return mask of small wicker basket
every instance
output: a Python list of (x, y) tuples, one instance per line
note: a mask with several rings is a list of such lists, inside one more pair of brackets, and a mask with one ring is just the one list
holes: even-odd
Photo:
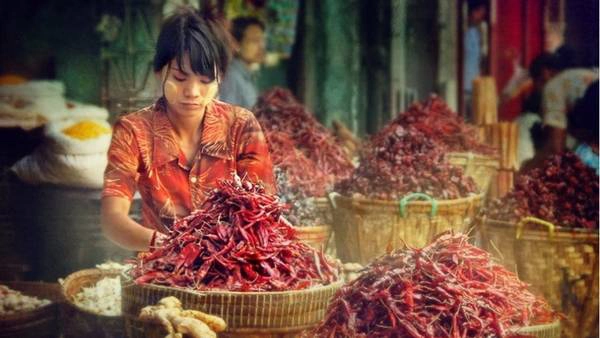
[(56, 338), (59, 334), (59, 305), (64, 301), (58, 284), (45, 283), (41, 282), (0, 282), (0, 284), (5, 285), (14, 290), (21, 292), (26, 295), (50, 300), (52, 303), (30, 311), (8, 315), (0, 317), (0, 338), (10, 338), (14, 337), (25, 338), (37, 338), (41, 337), (48, 338)]
[(471, 153), (460, 153), (456, 152), (454, 153), (448, 153), (447, 159), (450, 164), (463, 168), (464, 173), (468, 176), (472, 177), (479, 188), (482, 192), (487, 193), (491, 182), (496, 177), (499, 167), (499, 159), (489, 156)]
[[(433, 239), (437, 234), (449, 230), (460, 232), (465, 232), (469, 231), (481, 204), (482, 194), (459, 199), (436, 201), (423, 194), (409, 194), (399, 202), (358, 198), (350, 198), (337, 195), (332, 195), (331, 199), (334, 210), (334, 226), (337, 254), (343, 262), (356, 262), (365, 265), (378, 256), (385, 253), (387, 249), (393, 249), (402, 247), (406, 244), (412, 247), (423, 247)], [(416, 198), (426, 198), (428, 201), (412, 201)]]
[(526, 217), (519, 224), (487, 219), (483, 221), (482, 235), (484, 249), (495, 255), (504, 266), (518, 274), (520, 279), (531, 284), (534, 291), (544, 297), (552, 307), (565, 314), (567, 318), (562, 323), (563, 337), (574, 338), (598, 337), (598, 239), (598, 231), (558, 227), (548, 222), (532, 217)]
[(100, 337), (123, 337), (124, 333), (123, 329), (124, 327), (122, 316), (107, 316), (96, 313), (91, 310), (78, 306), (74, 301), (75, 296), (81, 291), (83, 287), (89, 287), (94, 286), (101, 278), (119, 276), (121, 272), (117, 270), (85, 269), (76, 272), (68, 276), (64, 281), (62, 286), (65, 299), (67, 300), (66, 315), (69, 319), (68, 323), (65, 323), (65, 333), (67, 337), (87, 336)]
[(173, 296), (179, 299), (182, 303), (183, 308), (199, 310), (223, 318), (227, 324), (227, 329), (223, 336), (249, 336), (257, 334), (263, 334), (272, 335), (299, 332), (313, 327), (322, 319), (332, 296), (341, 286), (343, 282), (339, 281), (329, 285), (303, 290), (279, 292), (239, 292), (217, 291), (196, 291), (188, 289), (167, 287), (148, 284), (142, 285), (135, 284), (128, 276), (123, 278), (122, 287), (122, 305), (127, 337), (134, 338), (145, 337), (144, 324), (138, 318), (141, 309), (145, 306), (155, 304), (161, 299), (168, 296)]

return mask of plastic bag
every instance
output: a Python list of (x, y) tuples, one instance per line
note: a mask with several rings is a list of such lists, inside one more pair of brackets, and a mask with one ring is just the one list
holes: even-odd
[[(103, 184), (103, 177), (107, 162), (107, 152), (110, 145), (111, 137), (110, 133), (86, 140), (80, 140), (64, 134), (63, 130), (77, 122), (75, 121), (61, 121), (48, 124), (45, 130), (45, 142), (32, 153), (15, 163), (11, 169), (20, 179), (30, 184), (47, 183), (72, 187), (89, 188), (101, 188)], [(95, 121), (109, 127), (107, 121)]]

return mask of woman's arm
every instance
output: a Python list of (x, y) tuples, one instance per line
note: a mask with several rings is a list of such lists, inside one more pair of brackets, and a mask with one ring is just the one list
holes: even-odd
[(245, 175), (252, 180), (257, 181), (261, 181), (264, 185), (267, 192), (272, 193), (276, 192), (273, 170), (273, 165), (270, 157), (268, 144), (259, 122), (256, 119), (250, 112), (247, 112), (248, 116), (240, 133), (238, 147), (236, 151), (237, 171), (239, 175), (243, 176)]
[(113, 197), (111, 196), (102, 198), (101, 215), (101, 224), (104, 235), (109, 239), (125, 249), (137, 251), (148, 251), (151, 242), (155, 231), (144, 227), (140, 224), (136, 222), (128, 215), (131, 204), (130, 200), (120, 197)]
[(140, 165), (139, 147), (133, 132), (134, 127), (128, 121), (121, 119), (114, 126), (113, 135), (108, 153), (108, 163), (105, 171), (101, 210), (101, 228), (107, 238), (122, 247), (131, 250), (147, 251), (156, 231), (144, 227), (129, 217), (129, 213), (133, 196), (137, 188), (138, 169)]

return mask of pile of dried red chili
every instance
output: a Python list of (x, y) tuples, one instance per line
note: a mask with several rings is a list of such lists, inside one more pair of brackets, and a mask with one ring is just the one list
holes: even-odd
[(542, 167), (534, 169), (518, 178), (512, 191), (502, 198), (492, 201), (487, 209), (487, 217), (494, 219), (515, 222), (526, 216), (532, 216), (546, 220), (560, 226), (593, 229), (599, 229), (599, 207), (598, 198), (599, 190), (598, 177), (593, 169), (587, 167), (573, 152), (566, 152), (560, 155), (555, 155), (545, 161)]
[(325, 174), (317, 165), (314, 161), (310, 160), (303, 152), (296, 148), (296, 145), (289, 135), (283, 132), (271, 131), (266, 131), (265, 134), (269, 142), (271, 155), (274, 165), (285, 173), (287, 187), (278, 186), (278, 191), (289, 189), (296, 191), (301, 195), (310, 196), (323, 196), (332, 184), (333, 176)]
[(427, 136), (410, 125), (406, 127), (396, 123), (391, 123), (371, 138), (362, 151), (359, 167), (355, 169), (351, 177), (338, 183), (335, 191), (348, 196), (354, 196), (359, 195), (375, 199), (394, 200), (399, 199), (410, 193), (424, 193), (436, 199), (454, 199), (464, 197), (477, 192), (477, 188), (472, 178), (465, 176), (461, 168), (453, 166), (446, 162), (444, 148), (440, 147)]
[(233, 180), (222, 180), (199, 210), (187, 217), (177, 221), (173, 225), (168, 238), (160, 247), (151, 248), (150, 252), (137, 260), (131, 274), (137, 283), (147, 283), (200, 290), (258, 291), (275, 291), (304, 289), (319, 285), (328, 284), (338, 279), (338, 268), (320, 252), (297, 240), (293, 227), (282, 217), (282, 206), (275, 196), (267, 194), (261, 186), (235, 176)]
[(472, 152), (489, 155), (495, 153), (494, 148), (479, 142), (476, 129), (472, 126), (465, 123), (463, 119), (446, 104), (443, 99), (435, 95), (431, 95), (425, 102), (416, 102), (409, 107), (407, 111), (398, 115), (391, 123), (391, 125), (399, 124), (405, 126), (410, 125), (423, 133), (428, 139), (452, 152)]
[(313, 115), (301, 104), (294, 97), (290, 91), (280, 88), (275, 88), (262, 95), (253, 110), (257, 118), (261, 124), (269, 141), (274, 165), (283, 168), (290, 179), (290, 183), (304, 191), (307, 195), (322, 196), (331, 188), (336, 180), (345, 178), (349, 176), (353, 168), (351, 161), (330, 131), (317, 121)]
[(557, 317), (546, 302), (527, 291), (528, 285), (522, 282), (511, 272), (493, 262), (488, 253), (469, 244), (467, 236), (444, 233), (432, 243), (421, 249), (401, 249), (379, 258), (366, 267), (359, 277), (339, 290), (330, 305), (324, 319), (310, 336), (315, 337), (412, 337), (416, 338), (495, 337), (510, 337), (511, 329), (543, 323), (553, 322)]

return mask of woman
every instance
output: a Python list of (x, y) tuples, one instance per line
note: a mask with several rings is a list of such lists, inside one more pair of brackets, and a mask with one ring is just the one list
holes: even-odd
[[(265, 138), (257, 121), (250, 111), (215, 100), (220, 83), (230, 58), (227, 33), (219, 23), (207, 15), (202, 17), (191, 9), (182, 9), (164, 22), (157, 42), (154, 69), (162, 84), (163, 95), (154, 105), (121, 117), (115, 125), (105, 176), (102, 204), (102, 228), (107, 237), (125, 249), (144, 251), (154, 242), (163, 238), (174, 220), (187, 215), (202, 204), (219, 179), (228, 178), (234, 173), (263, 183), (268, 191), (274, 192), (272, 166)], [(141, 194), (143, 226), (128, 216), (132, 198), (137, 189)]]

